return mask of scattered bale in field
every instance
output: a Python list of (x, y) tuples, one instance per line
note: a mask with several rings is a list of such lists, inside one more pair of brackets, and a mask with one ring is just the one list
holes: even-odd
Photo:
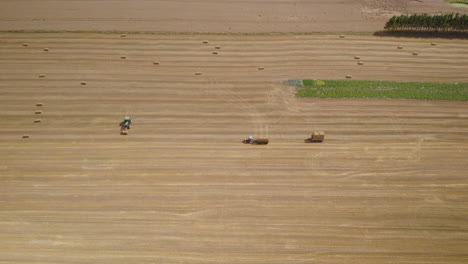
[(43, 103), (36, 103), (36, 106), (43, 106)]
[(360, 56), (355, 56), (354, 59), (360, 59)]
[(23, 135), (22, 138), (29, 138), (29, 135)]
[(126, 59), (128, 57), (124, 56), (119, 57), (122, 59)]
[(45, 78), (45, 74), (39, 74), (39, 78)]
[(396, 48), (400, 49), (403, 49), (403, 46), (399, 46)]
[(44, 48), (43, 51), (47, 51), (45, 52), (49, 51), (49, 48)]
[(43, 120), (39, 119), (37, 119), (33, 121), (35, 122), (33, 123), (39, 123)]
[(202, 73), (200, 72), (196, 72), (195, 75), (202, 75)]
[(36, 109), (35, 114), (42, 114), (42, 110), (37, 110)]
[(258, 67), (258, 70), (264, 70), (264, 67)]
[(437, 44), (434, 42), (432, 42), (431, 45), (434, 46)]
[(209, 43), (208, 40), (204, 40), (203, 42), (204, 44), (208, 44)]
[(126, 37), (126, 34), (121, 34), (120, 37)]
[(345, 76), (347, 79), (351, 79), (353, 77), (351, 75), (347, 75)]
[(417, 52), (413, 52), (412, 55), (418, 55), (418, 53)]
[(217, 55), (219, 53), (217, 51), (213, 51), (212, 54)]
[(361, 61), (356, 64), (360, 65), (364, 65), (364, 62)]
[(26, 47), (30, 45), (28, 43), (24, 43), (23, 42), (22, 46)]
[(221, 49), (221, 46), (215, 46), (215, 49)]
[(153, 65), (159, 65), (161, 63), (158, 61), (153, 61)]
[(82, 80), (81, 85), (86, 85), (87, 84), (84, 80), (83, 82)]
[(341, 35), (338, 37), (342, 38), (345, 38), (345, 35)]

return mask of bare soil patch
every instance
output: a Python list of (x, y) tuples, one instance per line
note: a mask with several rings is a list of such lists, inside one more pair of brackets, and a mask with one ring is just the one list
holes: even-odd
[(20, 1), (0, 1), (0, 30), (24, 29), (69, 30), (104, 30), (149, 31), (206, 32), (300, 32), (373, 31), (382, 30), (385, 23), (392, 15), (409, 13), (468, 12), (467, 9), (450, 7), (441, 0), (420, 0), (416, 1), (396, 0), (362, 0), (350, 1), (326, 0), (300, 1), (290, 0), (226, 1), (202, 1), (198, 0), (158, 1), (135, 0), (131, 1), (105, 0), (70, 1), (40, 0), (22, 0)]

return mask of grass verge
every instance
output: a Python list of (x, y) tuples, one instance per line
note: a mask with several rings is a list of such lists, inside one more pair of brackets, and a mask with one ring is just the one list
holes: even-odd
[(124, 34), (147, 35), (213, 35), (217, 35), (224, 36), (222, 35), (247, 36), (264, 36), (301, 35), (336, 35), (363, 36), (371, 36), (374, 32), (357, 31), (343, 32), (251, 32), (253, 33), (245, 32), (189, 32), (167, 31), (130, 31), (108, 30), (0, 30), (0, 33), (85, 33), (108, 34)]
[(468, 8), (468, 0), (445, 0), (445, 2), (451, 4), (453, 6), (459, 7), (463, 7)]
[(418, 82), (404, 82), (382, 81), (348, 80), (303, 80), (303, 86), (298, 86), (296, 96), (301, 97), (332, 98), (388, 98), (411, 99), (436, 100), (468, 100), (468, 83), (440, 83)]

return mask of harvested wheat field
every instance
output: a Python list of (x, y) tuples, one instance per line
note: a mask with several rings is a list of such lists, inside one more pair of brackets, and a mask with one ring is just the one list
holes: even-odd
[[(468, 102), (365, 99), (302, 99), (294, 97), (294, 89), (284, 84), (283, 80), (309, 78), (379, 80), (468, 82), (468, 46), (466, 41), (383, 38), (359, 35), (306, 35), (248, 36), (201, 35), (65, 34), (2, 34), (0, 40), (0, 101), (3, 121), (0, 136), (0, 263), (262, 263), (266, 264), (303, 263), (468, 263)], [(270, 138), (267, 146), (243, 145), (240, 140), (249, 135)], [(326, 131), (325, 143), (307, 144), (303, 141), (313, 130)], [(126, 137), (119, 134), (119, 122), (127, 115), (133, 116), (134, 124)], [(365, 64), (357, 65), (356, 55)]]

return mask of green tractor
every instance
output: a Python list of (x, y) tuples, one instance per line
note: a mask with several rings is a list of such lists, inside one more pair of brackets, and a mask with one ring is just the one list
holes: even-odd
[(128, 133), (128, 131), (131, 127), (132, 120), (130, 116), (126, 116), (122, 122), (120, 123), (121, 129), (120, 131), (121, 135), (127, 135)]

